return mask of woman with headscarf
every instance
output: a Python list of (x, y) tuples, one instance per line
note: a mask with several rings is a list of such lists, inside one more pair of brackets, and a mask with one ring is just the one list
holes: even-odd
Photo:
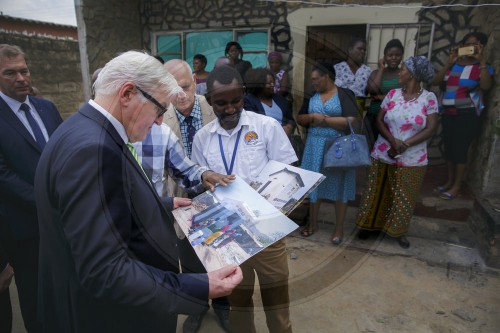
[(309, 127), (301, 167), (307, 170), (323, 173), (327, 178), (309, 195), (310, 202), (309, 211), (309, 222), (301, 232), (301, 236), (310, 237), (317, 229), (317, 222), (320, 205), (322, 199), (330, 200), (335, 202), (335, 229), (331, 238), (331, 243), (336, 246), (341, 244), (343, 240), (343, 228), (347, 207), (347, 201), (355, 199), (355, 169), (339, 170), (323, 170), (322, 166), (325, 144), (327, 140), (341, 136), (344, 132), (349, 130), (348, 119), (354, 126), (358, 119), (358, 112), (354, 94), (350, 90), (335, 86), (335, 70), (332, 64), (318, 63), (313, 68), (311, 72), (311, 84), (316, 92), (310, 99), (306, 107), (302, 108), (297, 118), (297, 123), (302, 126)]
[(433, 81), (433, 85), (442, 85), (443, 92), (441, 101), (442, 115), (441, 122), (443, 130), (443, 140), (448, 173), (448, 178), (446, 183), (435, 188), (441, 199), (449, 200), (459, 196), (466, 168), (468, 150), (472, 142), (480, 134), (480, 116), (485, 106), (483, 100), (483, 93), (491, 88), (493, 83), (493, 68), (486, 63), (486, 58), (483, 53), (484, 48), (487, 43), (487, 36), (480, 32), (472, 32), (464, 36), (460, 46), (472, 48), (473, 53), (459, 56), (457, 49), (451, 52), (447, 63), (438, 73)]
[(399, 75), (399, 82), (402, 88), (394, 89), (388, 93), (382, 103), (380, 111), (377, 117), (377, 125), (380, 133), (371, 154), (372, 158), (372, 163), (370, 167), (365, 192), (360, 204), (356, 223), (361, 229), (357, 236), (361, 239), (367, 239), (373, 231), (382, 231), (389, 236), (397, 238), (399, 245), (404, 248), (408, 248), (410, 244), (406, 236), (409, 230), (411, 217), (417, 200), (428, 163), (426, 141), (433, 136), (437, 127), (438, 117), (438, 108), (436, 96), (422, 87), (422, 83), (430, 83), (435, 75), (435, 71), (428, 59), (422, 56), (408, 58), (403, 62)]
[(277, 51), (273, 51), (268, 54), (268, 58), (269, 68), (273, 73), (275, 79), (274, 82), (274, 92), (279, 94), (285, 97), (289, 94), (289, 78), (286, 70), (282, 68), (283, 63), (282, 54)]

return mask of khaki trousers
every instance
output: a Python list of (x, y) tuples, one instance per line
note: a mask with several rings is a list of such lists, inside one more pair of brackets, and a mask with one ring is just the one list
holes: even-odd
[(270, 333), (291, 333), (292, 331), (289, 315), (288, 277), (289, 275), (285, 241), (283, 239), (270, 246), (245, 262), (240, 266), (243, 273), (243, 280), (229, 297), (229, 301), (231, 308), (229, 319), (231, 332), (238, 333), (255, 333), (253, 296), (255, 283), (255, 274), (257, 274), (268, 328)]

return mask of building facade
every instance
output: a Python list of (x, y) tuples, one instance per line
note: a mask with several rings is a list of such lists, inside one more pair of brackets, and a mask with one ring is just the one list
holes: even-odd
[[(118, 53), (132, 49), (144, 50), (167, 59), (178, 57), (190, 62), (194, 54), (203, 52), (209, 59), (209, 69), (217, 56), (223, 56), (225, 43), (231, 40), (239, 41), (245, 52), (244, 59), (252, 61), (256, 67), (266, 65), (265, 56), (268, 51), (281, 51), (284, 56), (284, 64), (292, 80), (295, 113), (300, 106), (304, 93), (311, 89), (308, 80), (310, 66), (317, 60), (338, 61), (344, 58), (348, 43), (354, 36), (368, 39), (368, 64), (374, 68), (387, 40), (399, 37), (406, 47), (405, 57), (413, 54), (429, 56), (437, 70), (442, 67), (450, 50), (470, 31), (482, 31), (488, 35), (489, 41), (485, 50), (488, 62), (495, 70), (497, 83), (500, 71), (500, 30), (500, 7), (491, 1), (473, 0), (444, 1), (436, 0), (409, 3), (405, 1), (345, 1), (323, 0), (313, 1), (206, 0), (138, 0), (120, 1), (76, 0), (85, 95), (90, 96), (89, 78), (92, 72)], [(500, 135), (499, 87), (495, 84), (488, 97), (488, 110), (483, 114), (483, 132), (474, 147), (468, 178), (468, 184), (476, 196), (479, 209), (492, 212), (494, 207), (500, 207), (500, 173), (495, 172), (500, 164)], [(482, 253), (493, 256), (500, 267), (500, 249), (495, 240), (500, 234), (500, 218), (485, 224), (481, 221), (472, 223), (483, 242)]]

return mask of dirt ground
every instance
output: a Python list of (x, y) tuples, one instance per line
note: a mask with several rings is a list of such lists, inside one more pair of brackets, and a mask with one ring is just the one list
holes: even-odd
[[(473, 267), (455, 270), (444, 267), (433, 266), (417, 258), (400, 255), (382, 255), (377, 252), (357, 249), (347, 246), (333, 247), (328, 241), (329, 232), (324, 231), (324, 235), (320, 235), (313, 240), (297, 236), (288, 237), (287, 243), (290, 258), (290, 272), (291, 318), (294, 332), (363, 333), (373, 332), (382, 333), (410, 332), (415, 333), (500, 333), (500, 272), (491, 269), (485, 273)], [(199, 332), (215, 333), (223, 331), (218, 325), (213, 311), (209, 311)], [(259, 305), (256, 309), (256, 322), (257, 332), (267, 332), (264, 313)], [(20, 320), (18, 307), (15, 303), (14, 333), (25, 332)], [(182, 326), (185, 316), (179, 315), (178, 332), (182, 332)], [(260, 304), (259, 296), (255, 294), (255, 304)]]
[[(336, 248), (325, 242), (311, 241), (297, 237), (288, 237), (289, 254), (294, 253), (297, 258), (290, 260), (290, 272), (291, 318), (294, 332), (363, 333), (373, 332), (388, 333), (404, 332), (421, 333), (500, 333), (500, 277), (496, 271), (485, 273), (472, 269), (458, 271), (445, 268), (432, 266), (418, 259), (399, 255), (383, 255), (342, 247)], [(201, 332), (222, 332), (217, 323), (215, 315), (211, 310), (204, 320)], [(264, 314), (260, 306), (256, 310), (256, 322), (257, 332), (267, 332)], [(182, 332), (181, 326), (185, 316), (180, 316), (178, 328), (178, 332)], [(260, 303), (259, 295), (254, 296), (256, 304)]]

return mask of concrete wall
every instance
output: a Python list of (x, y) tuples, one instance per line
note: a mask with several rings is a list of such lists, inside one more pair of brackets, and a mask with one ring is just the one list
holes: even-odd
[(54, 102), (61, 114), (63, 118), (66, 118), (77, 110), (83, 101), (80, 61), (78, 49), (78, 41), (72, 40), (62, 40), (53, 38), (30, 36), (18, 34), (0, 32), (0, 43), (4, 43), (18, 45), (25, 52), (32, 79), (33, 85), (37, 87), (45, 98)]
[(111, 59), (120, 53), (131, 50), (141, 50), (142, 43), (139, 4), (140, 0), (129, 0), (125, 1), (115, 0), (108, 0), (104, 2), (99, 0), (83, 0), (74, 2), (80, 5), (83, 15), (84, 21), (78, 19), (79, 16), (77, 12), (77, 21), (79, 28), (79, 35), (80, 43), (85, 44), (80, 46), (82, 56), (85, 56), (89, 66), (88, 73), (81, 73), (88, 76), (86, 81), (90, 82), (90, 77), (96, 69), (102, 67)]
[[(366, 24), (414, 23), (418, 22), (417, 12), (418, 8), (393, 8), (347, 7), (342, 7), (326, 6), (328, 7), (304, 8), (297, 8), (289, 15), (288, 20), (290, 24), (293, 43), (293, 82), (304, 82), (305, 78), (304, 75), (309, 75), (305, 72), (306, 58), (306, 49), (307, 31), (308, 27), (319, 26)], [(302, 98), (295, 98), (294, 103), (295, 110), (299, 108)]]

